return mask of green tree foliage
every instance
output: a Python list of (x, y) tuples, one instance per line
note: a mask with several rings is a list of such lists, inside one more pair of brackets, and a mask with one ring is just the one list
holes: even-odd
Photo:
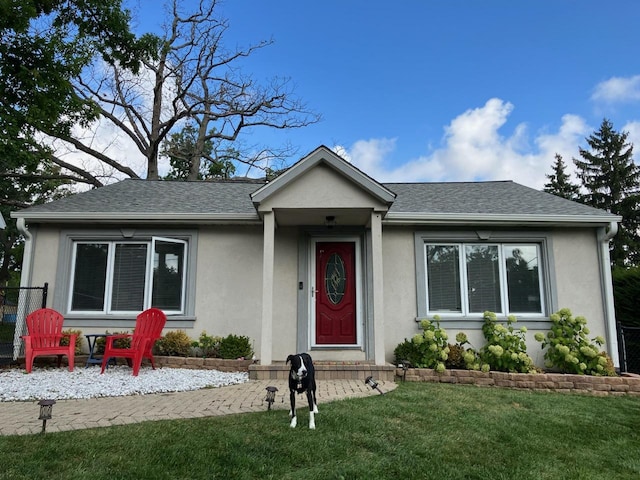
[(618, 322), (625, 326), (640, 327), (640, 311), (638, 308), (638, 299), (640, 299), (640, 267), (630, 268), (615, 267), (612, 272), (616, 318)]
[(640, 236), (638, 232), (640, 227), (640, 168), (633, 162), (633, 146), (627, 142), (628, 133), (615, 131), (611, 122), (605, 118), (599, 129), (586, 138), (588, 149), (580, 148), (579, 152), (582, 160), (574, 159), (578, 177), (581, 181), (585, 192), (580, 198), (583, 202), (594, 207), (606, 210), (623, 217), (618, 234), (611, 241), (611, 260), (613, 265), (622, 266), (638, 265), (640, 261)]
[(65, 187), (66, 183), (60, 176), (59, 167), (48, 162), (41, 162), (37, 160), (37, 155), (46, 155), (46, 150), (37, 145), (26, 142), (22, 142), (23, 149), (15, 149), (17, 142), (5, 142), (0, 138), (0, 156), (3, 160), (0, 169), (0, 211), (7, 224), (7, 228), (0, 231), (0, 285), (8, 284), (15, 286), (19, 282), (18, 275), (22, 263), (23, 243), (15, 221), (9, 216), (13, 210), (35, 204), (39, 204), (65, 195), (69, 192)]
[(129, 13), (123, 9), (120, 0), (7, 0), (0, 4), (0, 111), (3, 124), (0, 133), (7, 138), (17, 130), (21, 134), (18, 138), (31, 135), (34, 131), (47, 132), (66, 132), (75, 123), (95, 119), (97, 112), (91, 99), (81, 98), (75, 93), (71, 81), (98, 55), (107, 63), (118, 64), (128, 69), (138, 70), (141, 58), (157, 48), (157, 37), (148, 35), (138, 39), (129, 30)]
[(563, 160), (561, 155), (555, 153), (555, 161), (552, 167), (552, 173), (545, 176), (549, 179), (549, 182), (545, 184), (543, 190), (546, 192), (571, 200), (577, 200), (579, 196), (579, 187), (570, 181), (570, 175), (566, 173), (566, 165)]
[(235, 172), (235, 168), (232, 159), (237, 159), (238, 152), (234, 150), (224, 152), (220, 155), (216, 152), (214, 156), (214, 142), (210, 139), (204, 139), (193, 124), (188, 124), (181, 131), (172, 134), (163, 144), (161, 155), (169, 159), (171, 169), (165, 178), (169, 180), (197, 180), (226, 179), (232, 177)]
[(138, 40), (129, 30), (129, 15), (117, 0), (3, 0), (0, 4), (0, 111), (0, 210), (7, 223), (7, 228), (0, 232), (0, 285), (10, 281), (15, 284), (15, 277), (22, 260), (21, 239), (14, 221), (9, 217), (12, 210), (47, 201), (67, 193), (65, 187), (71, 181), (81, 181), (97, 186), (101, 183), (81, 169), (55, 156), (51, 148), (39, 140), (43, 133), (67, 134), (75, 123), (85, 124), (96, 118), (97, 112), (93, 100), (77, 96), (71, 81), (98, 55), (106, 63), (117, 63), (138, 72), (141, 57), (157, 49), (155, 37), (149, 35)]

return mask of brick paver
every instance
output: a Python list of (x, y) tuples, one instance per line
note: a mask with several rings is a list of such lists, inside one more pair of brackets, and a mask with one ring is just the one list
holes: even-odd
[[(273, 408), (278, 410), (289, 409), (288, 388), (286, 380), (252, 380), (244, 384), (176, 393), (163, 393), (135, 396), (98, 398), (81, 400), (60, 400), (54, 405), (52, 419), (47, 422), (47, 432), (74, 430), (135, 423), (145, 421), (192, 418), (263, 411), (267, 411), (267, 404), (265, 400), (267, 386), (275, 386), (278, 390)], [(39, 408), (37, 400), (30, 402), (0, 402), (0, 435), (20, 435), (41, 433), (42, 421), (38, 420)], [(317, 382), (317, 399), (320, 406), (324, 403), (341, 399), (376, 395), (380, 394), (358, 380), (325, 380)], [(379, 387), (383, 392), (392, 391), (397, 385), (393, 382), (380, 382)], [(306, 401), (297, 401), (298, 406), (303, 409)]]

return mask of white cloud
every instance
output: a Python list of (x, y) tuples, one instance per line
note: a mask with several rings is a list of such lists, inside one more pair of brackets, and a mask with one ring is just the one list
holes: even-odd
[(591, 99), (595, 101), (602, 101), (610, 103), (636, 101), (640, 100), (640, 75), (629, 77), (613, 77), (598, 84), (593, 92)]
[(622, 131), (629, 133), (627, 141), (634, 145), (634, 159), (636, 164), (640, 165), (640, 121), (632, 121), (623, 126)]
[[(512, 180), (539, 189), (548, 181), (545, 174), (550, 173), (556, 152), (560, 154), (569, 168), (573, 165), (571, 158), (576, 155), (576, 148), (592, 130), (583, 119), (575, 115), (565, 115), (557, 132), (540, 133), (530, 142), (525, 124), (516, 125), (511, 135), (506, 137), (500, 135), (500, 130), (506, 123), (514, 107), (510, 103), (494, 97), (481, 107), (468, 110), (452, 120), (444, 129), (443, 146), (406, 163), (389, 168), (390, 162), (386, 161), (396, 145), (397, 140), (382, 139), (360, 140), (347, 150), (347, 156), (352, 163), (380, 181), (389, 182), (444, 181)], [(535, 145), (535, 149), (529, 148), (530, 143)]]

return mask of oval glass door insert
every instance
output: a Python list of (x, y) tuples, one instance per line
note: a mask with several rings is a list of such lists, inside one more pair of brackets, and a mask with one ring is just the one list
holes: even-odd
[(326, 264), (325, 277), (325, 286), (326, 294), (330, 302), (335, 305), (339, 304), (342, 300), (344, 296), (346, 283), (346, 275), (344, 262), (338, 253), (333, 253)]

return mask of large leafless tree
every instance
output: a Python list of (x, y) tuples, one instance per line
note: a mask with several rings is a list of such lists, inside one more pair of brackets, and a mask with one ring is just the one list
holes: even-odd
[(257, 128), (289, 129), (303, 127), (318, 121), (319, 117), (296, 97), (288, 79), (274, 78), (263, 85), (238, 69), (242, 59), (271, 44), (271, 40), (229, 50), (224, 46), (223, 37), (228, 28), (227, 20), (218, 16), (216, 0), (201, 0), (194, 10), (185, 13), (179, 0), (174, 0), (169, 8), (157, 56), (144, 61), (144, 67), (137, 74), (113, 64), (97, 61), (74, 81), (77, 96), (93, 102), (103, 125), (107, 122), (111, 131), (123, 134), (131, 140), (146, 162), (146, 172), (137, 173), (128, 159), (116, 158), (106, 149), (96, 146), (95, 137), (44, 131), (70, 148), (93, 160), (91, 168), (64, 159), (63, 155), (54, 155), (53, 161), (65, 169), (76, 181), (98, 186), (104, 182), (104, 176), (115, 175), (123, 177), (158, 179), (158, 165), (163, 143), (171, 133), (181, 129), (187, 122), (197, 129), (196, 153), (190, 152), (191, 161), (189, 179), (197, 179), (201, 162), (234, 161), (263, 168), (273, 159), (282, 159), (292, 154), (291, 146), (268, 146), (249, 144), (243, 134)]

